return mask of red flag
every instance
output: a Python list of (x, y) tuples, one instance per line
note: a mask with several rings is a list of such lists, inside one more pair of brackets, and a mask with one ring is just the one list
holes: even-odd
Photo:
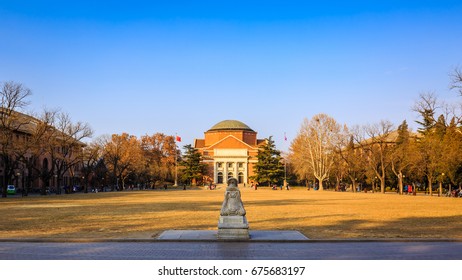
[(176, 136), (176, 140), (177, 142), (181, 142), (181, 137), (180, 136)]

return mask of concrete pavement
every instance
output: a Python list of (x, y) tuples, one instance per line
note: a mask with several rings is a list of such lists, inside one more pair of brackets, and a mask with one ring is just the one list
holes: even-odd
[(364, 240), (311, 240), (297, 231), (250, 231), (251, 240), (245, 241), (225, 241), (217, 239), (217, 231), (172, 230), (163, 232), (157, 239), (152, 238), (138, 239), (65, 239), (55, 240), (34, 239), (24, 240), (6, 239), (0, 240), (0, 260), (462, 260), (462, 240)]
[[(167, 230), (162, 233), (156, 240), (169, 241), (218, 241), (218, 230)], [(285, 241), (289, 242), (294, 241), (304, 241), (309, 240), (307, 237), (298, 231), (275, 231), (253, 230), (249, 230), (249, 234), (251, 239), (248, 241), (255, 242), (260, 242), (264, 241), (271, 242), (281, 242)]]
[(98, 240), (98, 242), (36, 242), (13, 241), (0, 241), (0, 260), (462, 260), (462, 241), (359, 241), (325, 241), (313, 240), (297, 241), (221, 242), (206, 240), (199, 241), (131, 240)]

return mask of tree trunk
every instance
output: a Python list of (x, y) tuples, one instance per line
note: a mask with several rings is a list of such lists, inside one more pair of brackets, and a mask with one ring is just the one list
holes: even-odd
[(429, 191), (429, 195), (432, 196), (432, 182), (431, 178), (428, 178), (428, 183), (427, 181), (428, 185), (429, 186), (427, 186)]
[(384, 194), (385, 192), (385, 182), (384, 178), (380, 178), (381, 188), (381, 193)]
[(319, 190), (322, 191), (324, 190), (323, 185), (323, 180), (318, 180), (319, 182)]
[(1, 188), (2, 196), (1, 194), (2, 198), (8, 197), (7, 196), (7, 186), (6, 177), (7, 176), (3, 175), (2, 180), (2, 184)]

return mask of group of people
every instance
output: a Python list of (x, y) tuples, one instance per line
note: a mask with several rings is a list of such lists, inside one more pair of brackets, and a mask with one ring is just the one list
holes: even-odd
[(462, 198), (462, 190), (460, 189), (455, 189), (451, 191), (448, 191), (447, 196), (450, 197), (457, 197)]
[[(278, 188), (276, 184), (273, 184), (272, 186), (272, 190), (278, 190)], [(289, 184), (286, 184), (286, 190), (290, 190), (290, 188)], [(283, 185), (280, 185), (279, 188), (281, 190), (283, 190)]]
[(416, 191), (413, 187), (413, 186), (409, 184), (410, 185), (405, 185), (403, 191), (404, 194), (409, 194), (409, 195), (413, 194), (416, 195), (416, 194), (415, 190)]
[[(216, 189), (216, 185), (212, 183), (209, 183), (207, 186), (207, 190), (214, 190)], [(283, 190), (284, 186), (282, 185), (279, 186), (279, 187), (275, 184), (272, 185), (272, 190), (277, 190), (279, 188), (281, 190)], [(253, 189), (256, 190), (258, 189), (258, 183), (251, 183), (249, 187)], [(286, 184), (285, 188), (286, 190), (290, 190), (290, 188), (289, 184)], [(246, 187), (246, 185), (244, 182), (244, 187)]]

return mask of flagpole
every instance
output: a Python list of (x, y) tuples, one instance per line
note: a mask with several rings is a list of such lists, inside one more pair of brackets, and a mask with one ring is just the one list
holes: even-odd
[(174, 185), (175, 187), (178, 186), (178, 179), (177, 162), (178, 151), (177, 146), (177, 133), (175, 133), (175, 141), (174, 139), (175, 143), (175, 180)]
[[(284, 162), (284, 188), (287, 188), (287, 169), (286, 165), (287, 159), (287, 153), (285, 153)], [(286, 132), (284, 132), (284, 142), (287, 142), (287, 139)]]

